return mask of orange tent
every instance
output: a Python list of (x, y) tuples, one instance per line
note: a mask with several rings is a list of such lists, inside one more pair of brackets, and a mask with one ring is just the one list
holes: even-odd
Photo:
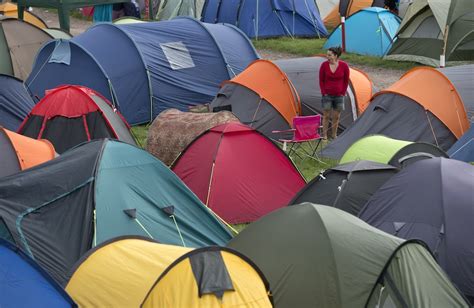
[(358, 115), (364, 112), (370, 102), (372, 96), (372, 92), (373, 84), (369, 77), (366, 73), (361, 70), (354, 68), (350, 67), (350, 86), (352, 87), (356, 100), (356, 104)]
[[(0, 14), (2, 14), (9, 17), (18, 18), (18, 9), (17, 5), (9, 2), (5, 2), (7, 3), (0, 4)], [(38, 27), (42, 29), (44, 29), (48, 28), (45, 22), (39, 17), (29, 12), (25, 11), (24, 17), (24, 21), (25, 21)]]
[(286, 119), (291, 126), (293, 118), (301, 112), (301, 106), (299, 97), (293, 85), (284, 72), (281, 71), (279, 67), (272, 62), (267, 60), (255, 60), (240, 74), (228, 82), (236, 83), (244, 86), (259, 94), (261, 98), (267, 100)]
[(396, 93), (407, 97), (415, 101), (433, 114), (458, 138), (466, 132), (469, 128), (469, 123), (465, 109), (461, 98), (454, 86), (444, 74), (434, 68), (428, 67), (417, 67), (404, 74), (398, 81), (388, 88), (375, 94), (373, 98), (384, 93)]
[[(372, 0), (350, 0), (347, 6), (346, 14), (346, 18), (357, 12), (362, 9), (367, 7), (371, 7), (374, 1)], [(339, 13), (339, 5), (333, 6), (333, 8), (323, 20), (324, 24), (327, 28), (333, 28), (337, 27), (340, 23), (341, 17)]]
[(0, 146), (2, 159), (0, 161), (0, 177), (6, 176), (37, 165), (52, 159), (55, 157), (56, 153), (52, 144), (46, 140), (37, 140), (15, 133), (0, 126)]

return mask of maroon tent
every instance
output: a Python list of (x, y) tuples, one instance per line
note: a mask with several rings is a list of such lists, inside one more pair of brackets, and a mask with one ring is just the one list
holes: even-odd
[(257, 131), (239, 123), (228, 123), (211, 128), (193, 141), (180, 156), (171, 168), (197, 196), (219, 216), (227, 222), (232, 224), (251, 222), (272, 211), (287, 205), (294, 195), (305, 185), (305, 181), (290, 159), (269, 139)]
[(128, 125), (125, 120), (112, 106), (108, 100), (93, 90), (82, 86), (66, 85), (54, 89), (47, 92), (46, 96), (34, 107), (21, 125), (18, 132), (26, 136), (37, 139), (47, 139), (53, 144), (57, 152), (61, 153), (74, 146), (83, 142), (95, 139), (106, 138), (118, 139), (131, 144), (136, 145), (134, 140), (130, 133)]

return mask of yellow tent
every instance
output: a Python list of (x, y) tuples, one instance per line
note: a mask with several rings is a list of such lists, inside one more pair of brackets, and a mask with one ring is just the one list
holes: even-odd
[[(18, 10), (17, 5), (9, 2), (5, 2), (0, 4), (0, 14), (10, 17), (18, 18)], [(29, 12), (25, 12), (24, 17), (24, 21), (25, 21), (38, 27), (42, 29), (48, 28), (46, 24), (42, 19), (35, 15)]]
[(250, 260), (231, 249), (220, 247), (206, 247), (193, 250), (188, 248), (159, 244), (148, 239), (127, 237), (113, 240), (95, 248), (80, 261), (65, 289), (79, 306), (96, 307), (173, 307), (271, 307), (268, 284), (262, 274)]

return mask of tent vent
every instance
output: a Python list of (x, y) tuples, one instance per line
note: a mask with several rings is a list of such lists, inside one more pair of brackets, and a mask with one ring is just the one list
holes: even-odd
[(136, 219), (137, 215), (136, 217), (136, 209), (127, 209), (123, 210), (125, 214), (129, 216), (130, 218), (135, 219)]
[(187, 48), (183, 42), (171, 42), (169, 43), (164, 43), (160, 44), (164, 54), (169, 62), (171, 69), (176, 70), (196, 67)]

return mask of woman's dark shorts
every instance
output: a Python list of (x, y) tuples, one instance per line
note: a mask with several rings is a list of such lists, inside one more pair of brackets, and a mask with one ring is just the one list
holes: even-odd
[(339, 111), (343, 111), (344, 109), (344, 96), (340, 96), (324, 95), (322, 98), (322, 104), (323, 110), (327, 111), (333, 109)]

